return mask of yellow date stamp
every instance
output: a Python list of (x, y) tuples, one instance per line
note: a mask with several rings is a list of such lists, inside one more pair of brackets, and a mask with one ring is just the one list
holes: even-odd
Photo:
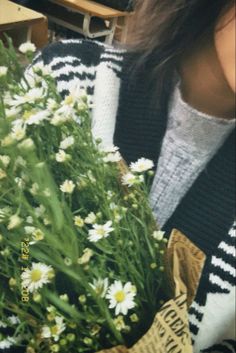
[[(27, 263), (23, 266), (21, 268), (22, 273), (23, 272), (29, 269), (27, 265), (28, 265), (30, 254), (30, 243), (29, 245), (30, 239), (26, 237), (21, 242), (21, 260)], [(28, 303), (29, 301), (29, 292), (28, 288), (22, 285), (21, 288), (21, 301), (25, 303)]]

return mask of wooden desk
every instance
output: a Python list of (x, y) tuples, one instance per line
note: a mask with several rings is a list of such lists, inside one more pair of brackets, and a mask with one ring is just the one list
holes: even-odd
[[(4, 32), (9, 30), (11, 31), (16, 29), (21, 28), (21, 31), (17, 31), (23, 33), (25, 28), (26, 32), (26, 38), (20, 40), (23, 41), (31, 41), (32, 33), (33, 30), (42, 26), (44, 30), (44, 35), (46, 34), (47, 39), (47, 35), (45, 32), (45, 26), (47, 30), (47, 19), (42, 14), (24, 7), (7, 0), (0, 0), (0, 32)], [(46, 44), (45, 41), (41, 37), (41, 42), (39, 46)], [(35, 34), (33, 32), (33, 36), (35, 37)]]
[(96, 1), (86, 0), (51, 0), (51, 1), (66, 7), (68, 7), (77, 11), (81, 13), (87, 14), (105, 19), (109, 19), (110, 18), (126, 16), (128, 13), (116, 10), (101, 4), (94, 2)]
[[(106, 40), (105, 41), (106, 43), (111, 44), (113, 39), (116, 26), (118, 18), (125, 18), (131, 14), (129, 13), (116, 10), (90, 0), (48, 0), (56, 6), (67, 9), (74, 12), (70, 13), (64, 14), (57, 8), (52, 15), (52, 13), (47, 13), (48, 18), (53, 22), (75, 31), (82, 34), (86, 37), (91, 38), (95, 38), (105, 36)], [(93, 28), (93, 24), (92, 19), (94, 17), (99, 18), (105, 21), (109, 25), (107, 26)], [(80, 15), (77, 21), (74, 15), (76, 13)]]

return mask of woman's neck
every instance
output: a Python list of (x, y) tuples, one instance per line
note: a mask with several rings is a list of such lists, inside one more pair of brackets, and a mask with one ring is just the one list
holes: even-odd
[(208, 37), (201, 41), (198, 46), (185, 54), (181, 61), (179, 68), (179, 72), (181, 79), (181, 89), (184, 100), (198, 110), (213, 116), (221, 118), (230, 119), (234, 118), (235, 108), (235, 97), (234, 93), (228, 84), (226, 80), (217, 55), (213, 39)]

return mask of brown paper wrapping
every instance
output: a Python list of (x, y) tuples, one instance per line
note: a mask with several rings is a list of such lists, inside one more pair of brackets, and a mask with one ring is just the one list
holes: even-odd
[(198, 248), (183, 234), (179, 230), (173, 229), (168, 245), (166, 255), (167, 263), (166, 268), (169, 281), (168, 280), (169, 284), (172, 288), (173, 295), (176, 296), (182, 293), (187, 293), (187, 300), (188, 306), (190, 306), (195, 296), (198, 285), (204, 264), (205, 260), (205, 254)]
[(204, 253), (197, 248), (193, 243), (178, 230), (174, 229), (171, 234), (167, 250), (168, 271), (168, 275), (171, 287), (175, 289), (175, 298), (170, 300), (164, 304), (156, 315), (153, 323), (151, 327), (148, 331), (134, 346), (129, 349), (123, 346), (119, 346), (98, 352), (99, 353), (188, 353), (192, 353), (191, 337), (189, 332), (188, 315), (187, 308), (191, 303), (195, 295), (205, 259)]

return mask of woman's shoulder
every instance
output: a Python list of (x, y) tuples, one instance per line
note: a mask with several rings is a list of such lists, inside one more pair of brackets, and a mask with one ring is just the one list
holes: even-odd
[(87, 67), (97, 67), (102, 61), (111, 65), (111, 64), (118, 69), (121, 67), (123, 61), (124, 55), (126, 51), (122, 49), (116, 48), (96, 41), (79, 39), (72, 39), (68, 40), (64, 40), (53, 43), (44, 48), (39, 54), (36, 58), (35, 62), (43, 60), (44, 64), (51, 66), (51, 69), (55, 69), (66, 64), (70, 64), (73, 66), (83, 65)]

